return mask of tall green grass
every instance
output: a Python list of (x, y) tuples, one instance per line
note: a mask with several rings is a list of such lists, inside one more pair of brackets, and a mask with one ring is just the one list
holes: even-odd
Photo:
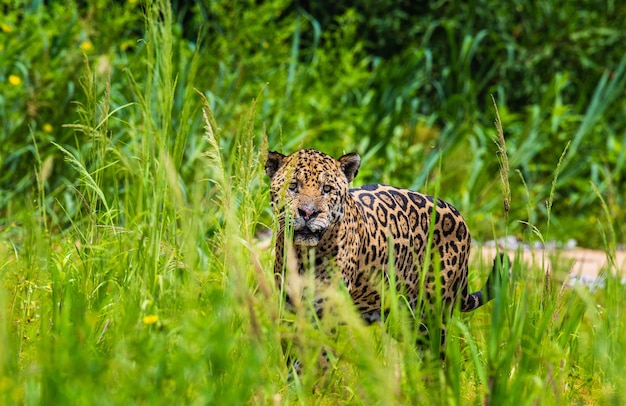
[[(145, 39), (140, 45), (145, 58), (144, 70), (130, 70), (121, 83), (110, 83), (87, 61), (81, 78), (83, 102), (76, 107), (80, 118), (70, 128), (78, 133), (75, 144), (41, 144), (49, 141), (33, 137), (33, 149), (56, 148), (66, 171), (76, 179), (61, 190), (49, 190), (45, 183), (49, 163), (41, 156), (35, 162), (38, 186), (21, 205), (13, 204), (0, 232), (0, 403), (7, 404), (483, 404), (620, 404), (626, 401), (623, 305), (624, 287), (620, 282), (618, 264), (611, 260), (605, 271), (605, 286), (592, 289), (545, 277), (547, 268), (525, 264), (517, 252), (513, 259), (512, 272), (493, 302), (471, 314), (455, 314), (449, 323), (448, 358), (445, 367), (414, 349), (415, 331), (400, 292), (385, 292), (394, 311), (384, 326), (365, 327), (350, 306), (346, 292), (336, 291), (328, 298), (336, 313), (314, 324), (305, 304), (294, 315), (283, 310), (273, 281), (271, 248), (256, 233), (272, 226), (263, 163), (268, 137), (258, 121), (266, 102), (263, 91), (241, 111), (227, 114), (209, 91), (194, 91), (193, 85), (201, 60), (193, 53), (183, 74), (176, 66), (181, 51), (171, 37), (172, 15), (165, 1), (148, 4)], [(605, 238), (609, 259), (615, 249), (612, 205), (601, 203), (600, 232)], [(290, 382), (286, 353), (291, 345), (308, 367), (302, 376)], [(482, 286), (492, 264), (477, 258), (472, 265), (470, 284), (475, 290)], [(551, 234), (554, 224), (539, 221), (534, 203), (526, 207), (538, 233)], [(321, 348), (332, 349), (330, 367), (323, 372), (316, 365)], [(566, 274), (570, 264), (553, 259), (551, 275)], [(240, 115), (239, 127), (222, 124), (228, 114)], [(201, 141), (189, 136), (199, 121), (204, 128)], [(427, 184), (445, 197), (446, 191), (436, 178)], [(365, 155), (363, 168), (372, 167), (378, 158)], [(290, 150), (307, 137), (284, 140)], [(514, 163), (523, 148), (511, 148), (509, 160)], [(133, 99), (115, 90), (123, 86), (131, 88)], [(472, 200), (467, 198), (464, 211), (472, 210)], [(291, 98), (304, 92), (293, 86)], [(493, 183), (498, 186), (498, 173), (493, 171)], [(54, 219), (64, 213), (67, 223)]]

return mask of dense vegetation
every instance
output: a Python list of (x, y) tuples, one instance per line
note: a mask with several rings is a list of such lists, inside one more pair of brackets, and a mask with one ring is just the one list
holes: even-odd
[[(512, 276), (489, 310), (453, 319), (448, 368), (441, 370), (412, 349), (411, 329), (393, 325), (403, 340), (395, 341), (379, 328), (365, 329), (349, 310), (336, 316), (345, 324), (337, 336), (324, 334), (336, 320), (325, 320), (318, 329), (310, 325), (305, 309), (296, 315), (283, 314), (271, 282), (271, 251), (256, 235), (271, 226), (262, 156), (268, 147), (286, 152), (311, 146), (335, 155), (355, 150), (364, 157), (357, 184), (382, 181), (441, 195), (461, 209), (479, 242), (509, 233), (527, 241), (576, 238), (580, 244), (606, 249), (609, 260), (626, 235), (625, 187), (626, 113), (626, 6), (618, 2), (517, 2), (506, 6), (494, 1), (409, 2), (221, 1), (189, 2), (99, 0), (91, 2), (0, 2), (0, 158), (0, 398), (5, 404), (130, 403), (320, 403), (393, 404), (502, 402), (513, 397), (526, 404), (622, 403), (626, 398), (623, 286), (608, 273), (605, 285), (595, 290), (562, 287), (569, 264), (553, 258), (552, 278), (544, 278), (545, 267), (530, 268), (515, 259)], [(292, 336), (311, 366), (323, 344), (337, 356), (327, 373), (312, 371), (289, 385), (281, 341)], [(500, 164), (507, 158), (510, 212), (503, 212)], [(488, 267), (476, 258), (471, 284), (479, 287)], [(507, 149), (497, 140), (495, 100), (502, 122)], [(617, 271), (619, 265), (610, 261), (606, 271)]]
[[(316, 147), (334, 154), (355, 150), (367, 157), (359, 182), (390, 181), (424, 190), (435, 178), (448, 198), (480, 218), (474, 234), (482, 240), (492, 237), (491, 225), (481, 225), (485, 213), (498, 213), (499, 195), (494, 137), (494, 97), (500, 109), (514, 174), (512, 207), (515, 218), (535, 223), (546, 219), (546, 202), (555, 166), (569, 141), (556, 194), (552, 220), (559, 238), (575, 238), (587, 245), (602, 246), (594, 226), (600, 215), (597, 197), (589, 183), (596, 185), (612, 209), (620, 239), (624, 234), (624, 158), (626, 123), (623, 94), (626, 86), (626, 59), (624, 55), (626, 7), (618, 3), (568, 4), (520, 2), (508, 8), (491, 1), (430, 3), (424, 2), (308, 2), (298, 5), (285, 1), (255, 2), (201, 2), (176, 4), (171, 31), (170, 44), (152, 44), (145, 38), (143, 7), (139, 2), (94, 2), (69, 7), (56, 1), (44, 6), (36, 2), (16, 11), (6, 4), (2, 33), (0, 114), (3, 130), (0, 208), (6, 213), (36, 184), (35, 158), (47, 163), (45, 185), (49, 201), (64, 200), (65, 211), (46, 205), (56, 226), (63, 228), (81, 205), (66, 187), (78, 183), (73, 169), (60, 163), (62, 154), (52, 141), (86, 156), (93, 147), (93, 137), (72, 127), (82, 116), (74, 102), (88, 103), (80, 81), (86, 70), (83, 51), (95, 78), (92, 98), (101, 98), (110, 85), (108, 109), (115, 112), (108, 129), (112, 140), (124, 153), (139, 134), (137, 104), (146, 94), (146, 85), (161, 87), (174, 79), (170, 112), (172, 135), (182, 136), (179, 171), (185, 183), (192, 182), (202, 148), (202, 124), (195, 87), (208, 97), (224, 136), (220, 144), (227, 152), (252, 99), (259, 99), (254, 123), (266, 126), (270, 146), (289, 152), (300, 146)], [(171, 51), (171, 78), (155, 76), (153, 66), (146, 65), (146, 51)], [(108, 193), (118, 180), (112, 177), (104, 189)], [(514, 224), (513, 232), (520, 236), (525, 230)], [(182, 111), (190, 112), (183, 122)]]

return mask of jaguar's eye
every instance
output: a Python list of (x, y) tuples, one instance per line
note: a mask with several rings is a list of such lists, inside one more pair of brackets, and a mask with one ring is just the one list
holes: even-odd
[(297, 182), (291, 182), (288, 187), (289, 190), (291, 191), (295, 191), (297, 188)]
[(324, 185), (323, 187), (323, 191), (324, 193), (328, 193), (332, 191), (332, 186), (328, 185)]

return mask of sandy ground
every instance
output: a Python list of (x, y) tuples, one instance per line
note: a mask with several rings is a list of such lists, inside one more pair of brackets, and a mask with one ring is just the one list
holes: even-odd
[[(547, 269), (569, 269), (570, 277), (576, 278), (589, 281), (596, 279), (599, 273), (603, 268), (607, 269), (607, 256), (605, 252), (581, 248), (576, 248), (569, 250), (560, 250), (560, 251), (536, 249), (532, 250), (529, 249), (522, 251), (523, 261), (529, 265), (535, 265), (540, 267), (544, 260), (547, 265)], [(616, 251), (615, 266), (610, 268), (612, 272), (619, 272), (622, 278), (626, 277), (626, 251)], [(474, 253), (480, 252), (487, 263), (491, 263), (495, 257), (496, 247), (482, 247), (481, 250), (474, 250)], [(551, 261), (560, 261), (559, 265), (554, 268)], [(515, 255), (515, 250), (509, 250), (509, 254), (511, 258)], [(477, 259), (475, 253), (473, 260)]]

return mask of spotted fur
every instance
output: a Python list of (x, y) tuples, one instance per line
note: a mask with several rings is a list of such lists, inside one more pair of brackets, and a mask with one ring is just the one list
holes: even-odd
[[(336, 159), (316, 150), (300, 150), (288, 156), (275, 152), (268, 152), (266, 171), (271, 179), (271, 198), (273, 209), (278, 218), (279, 228), (276, 238), (275, 276), (278, 284), (282, 284), (284, 272), (284, 222), (289, 221), (293, 229), (293, 248), (297, 262), (297, 273), (304, 273), (313, 248), (316, 283), (327, 286), (331, 279), (330, 270), (337, 268), (356, 307), (366, 321), (370, 323), (381, 319), (380, 275), (387, 274), (392, 257), (397, 290), (406, 296), (411, 307), (415, 309), (421, 294), (427, 306), (434, 306), (437, 299), (436, 285), (440, 286), (444, 312), (451, 312), (457, 300), (461, 311), (468, 312), (481, 306), (493, 297), (493, 277), (496, 273), (495, 265), (484, 290), (472, 293), (468, 292), (468, 264), (471, 245), (471, 237), (466, 223), (456, 208), (442, 200), (405, 189), (375, 184), (349, 190), (349, 184), (358, 173), (360, 158), (355, 152)], [(324, 301), (320, 296), (316, 301), (316, 310), (321, 317)], [(429, 232), (433, 225), (431, 247), (428, 251)], [(445, 342), (445, 326), (441, 338)], [(427, 274), (420, 278), (423, 268)]]

